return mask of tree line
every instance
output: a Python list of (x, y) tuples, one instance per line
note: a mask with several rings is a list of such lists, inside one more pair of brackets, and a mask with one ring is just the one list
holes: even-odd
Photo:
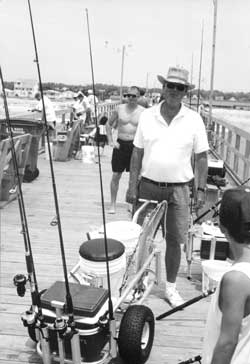
[[(61, 83), (50, 82), (46, 82), (42, 84), (44, 90), (51, 90), (49, 89), (60, 91), (70, 90), (74, 92), (78, 92), (79, 90), (83, 91), (87, 91), (88, 89), (92, 89), (92, 84), (84, 85), (79, 84), (77, 85)], [(108, 98), (112, 95), (119, 95), (120, 90), (119, 86), (111, 84), (111, 85), (107, 84), (97, 83), (95, 85), (96, 95), (104, 99)], [(237, 101), (246, 102), (250, 102), (250, 92), (223, 92), (219, 90), (214, 90), (213, 95), (214, 98), (222, 96), (225, 100), (229, 100), (234, 97)], [(209, 99), (209, 95), (210, 91), (206, 90), (200, 90), (200, 97), (205, 100)], [(149, 94), (155, 93), (153, 92), (161, 93), (161, 88), (150, 88), (147, 90)], [(5, 82), (5, 87), (11, 90), (14, 90), (14, 82)], [(191, 91), (193, 95), (197, 95), (199, 90), (195, 89)], [(128, 86), (123, 86), (125, 90)]]

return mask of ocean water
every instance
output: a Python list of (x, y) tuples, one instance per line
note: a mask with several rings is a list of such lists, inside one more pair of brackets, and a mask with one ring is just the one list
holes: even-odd
[[(241, 110), (214, 108), (212, 114), (214, 116), (221, 119), (248, 132), (250, 132), (250, 110)], [(8, 98), (8, 104), (10, 116), (14, 116), (22, 114), (27, 114), (28, 110), (36, 105), (37, 101), (32, 99)], [(56, 109), (62, 107), (66, 107), (67, 103), (59, 101), (58, 102), (52, 101), (54, 104)], [(4, 108), (3, 103), (0, 97), (0, 118), (4, 118), (5, 116)]]
[[(33, 108), (37, 105), (37, 100), (32, 99), (12, 98), (8, 98), (7, 100), (10, 117), (13, 116), (18, 116), (20, 115), (29, 113), (29, 110)], [(55, 110), (66, 107), (67, 103), (66, 102), (62, 102), (60, 101), (56, 102), (53, 100), (51, 100), (55, 107)], [(2, 98), (0, 98), (0, 118), (5, 118), (5, 113), (4, 106)], [(32, 114), (30, 111), (31, 117), (32, 119)]]

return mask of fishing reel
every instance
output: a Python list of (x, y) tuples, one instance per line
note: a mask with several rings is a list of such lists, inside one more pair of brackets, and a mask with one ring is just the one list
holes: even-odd
[(25, 327), (32, 326), (34, 326), (36, 323), (37, 319), (37, 315), (34, 311), (30, 310), (28, 310), (23, 313), (22, 312), (21, 319)]
[(25, 286), (27, 282), (27, 278), (22, 274), (18, 274), (14, 276), (13, 281), (14, 284), (17, 288), (17, 292), (18, 296), (23, 297), (24, 297), (26, 291), (26, 287)]
[(57, 331), (61, 339), (62, 338), (65, 336), (67, 329), (67, 324), (66, 320), (60, 317), (58, 319), (57, 317), (54, 323), (54, 327), (55, 331)]

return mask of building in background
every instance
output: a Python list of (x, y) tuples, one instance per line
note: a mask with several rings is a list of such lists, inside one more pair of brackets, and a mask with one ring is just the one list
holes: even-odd
[(38, 92), (39, 88), (38, 82), (36, 80), (28, 79), (20, 79), (14, 82), (14, 96), (19, 97), (28, 97), (33, 98), (36, 92)]

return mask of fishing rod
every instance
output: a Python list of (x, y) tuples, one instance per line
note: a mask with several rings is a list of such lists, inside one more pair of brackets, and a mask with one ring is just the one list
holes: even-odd
[(193, 363), (198, 362), (201, 364), (201, 359), (203, 358), (199, 355), (197, 356), (196, 356), (187, 360), (179, 362), (178, 364), (189, 364)]
[(32, 306), (32, 311), (31, 309), (22, 314), (21, 318), (24, 325), (29, 329), (35, 340), (40, 336), (41, 344), (43, 348), (43, 360), (44, 364), (51, 364), (50, 355), (50, 348), (47, 340), (48, 336), (48, 329), (43, 316), (40, 296), (37, 281), (31, 245), (26, 213), (22, 190), (21, 183), (21, 179), (18, 165), (13, 133), (10, 120), (8, 104), (4, 84), (2, 69), (0, 65), (0, 77), (1, 81), (4, 105), (5, 113), (11, 148), (11, 153), (17, 180), (17, 196), (21, 221), (23, 239), (24, 241), (26, 266), (28, 275), (28, 279), (22, 274), (17, 274), (13, 280), (14, 284), (17, 288), (17, 292), (19, 296), (24, 297), (26, 289), (25, 286), (28, 280), (29, 281), (31, 294)]
[[(109, 298), (109, 317), (111, 321), (114, 321), (114, 315), (111, 294), (110, 272), (109, 270), (108, 247), (106, 229), (105, 209), (104, 206), (104, 196), (103, 187), (102, 172), (100, 156), (99, 141), (98, 134), (97, 136), (97, 142), (98, 158), (99, 174), (100, 180), (101, 200), (102, 210), (102, 214), (104, 233), (104, 242), (106, 261), (107, 278), (107, 282)], [(88, 10), (86, 7), (85, 11), (86, 13), (87, 25), (88, 35), (89, 47), (90, 61), (91, 65), (92, 85), (94, 97), (94, 106), (95, 120), (95, 124), (97, 132), (98, 133), (97, 113), (97, 109), (95, 97), (95, 88), (94, 73), (93, 60), (91, 43), (90, 30), (89, 23)]]
[[(218, 210), (216, 210), (219, 205), (220, 205), (222, 200), (221, 199), (218, 201), (203, 213), (196, 218), (193, 222), (194, 224), (196, 223), (210, 212), (214, 211), (215, 214), (216, 211)], [(240, 184), (240, 186), (242, 186), (246, 184), (250, 179), (250, 176), (249, 178), (245, 180), (245, 181)]]
[[(113, 306), (111, 294), (110, 269), (109, 271), (108, 243), (107, 240), (106, 225), (103, 188), (102, 173), (99, 144), (99, 138), (97, 134), (97, 142), (98, 160), (99, 172), (100, 184), (101, 196), (102, 214), (104, 234), (104, 243), (106, 263), (107, 278), (108, 296), (108, 309), (109, 319), (110, 341), (110, 353), (113, 358), (117, 356), (116, 333), (116, 322), (115, 322)], [(99, 134), (99, 130), (97, 120), (97, 111), (95, 95), (95, 89), (94, 72), (92, 51), (91, 42), (89, 22), (88, 9), (85, 9), (86, 15), (88, 33), (89, 49), (91, 68), (92, 81), (92, 85), (94, 97), (94, 106), (95, 120), (96, 130)], [(106, 312), (102, 318), (103, 322), (107, 322)]]
[[(17, 193), (21, 222), (22, 230), (22, 234), (24, 239), (25, 253), (26, 263), (28, 275), (28, 281), (30, 282), (32, 302), (33, 308), (38, 307), (40, 315), (41, 313), (41, 305), (38, 288), (34, 265), (31, 245), (26, 213), (24, 203), (22, 190), (21, 183), (21, 179), (17, 159), (15, 147), (13, 131), (12, 131), (7, 100), (4, 84), (3, 75), (1, 65), (0, 67), (0, 76), (2, 88), (4, 105), (6, 119), (9, 136), (11, 147), (11, 153), (17, 180), (18, 189)], [(25, 292), (25, 288), (26, 280), (25, 276), (19, 275), (14, 277), (14, 283), (17, 287), (18, 295), (24, 296)]]
[[(47, 121), (43, 89), (40, 68), (39, 63), (37, 46), (34, 26), (31, 7), (30, 0), (28, 0), (29, 12), (30, 18), (35, 54), (35, 62), (37, 66), (38, 77), (39, 81), (39, 85), (41, 96), (43, 111), (43, 116), (45, 125), (49, 159), (50, 168), (52, 183), (56, 215), (60, 245), (63, 269), (65, 285), (66, 295), (66, 299), (67, 311), (69, 318), (67, 323), (71, 330), (73, 337), (77, 332), (75, 326), (72, 297), (70, 292), (68, 276), (67, 271), (67, 267), (63, 239), (61, 222), (59, 208), (55, 178), (54, 170), (53, 166), (49, 135), (49, 126)], [(79, 353), (77, 354), (80, 358), (80, 346), (79, 349)], [(72, 336), (71, 343), (72, 343), (73, 338)]]
[[(190, 78), (190, 82), (192, 85), (193, 77), (193, 52), (192, 54), (191, 69)], [(192, 103), (192, 92), (193, 91), (189, 90), (189, 105), (191, 109)]]
[(171, 315), (176, 312), (181, 310), (189, 306), (214, 293), (215, 291), (215, 289), (212, 289), (205, 292), (204, 292), (200, 295), (195, 297), (172, 309), (156, 317), (156, 320), (160, 320), (166, 317)]
[(201, 73), (202, 63), (203, 47), (203, 42), (204, 26), (204, 21), (202, 21), (202, 31), (201, 42), (200, 57), (199, 74), (198, 88), (197, 99), (197, 111), (199, 110), (200, 98), (200, 94), (201, 78)]

